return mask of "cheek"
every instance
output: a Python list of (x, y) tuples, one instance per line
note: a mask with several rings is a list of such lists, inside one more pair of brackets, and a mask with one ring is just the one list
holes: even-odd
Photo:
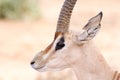
[(54, 58), (50, 60), (49, 61), (46, 65), (48, 66), (46, 67), (53, 68), (58, 68), (56, 69), (60, 68), (59, 69), (68, 67), (67, 63), (65, 63), (67, 62), (60, 58)]

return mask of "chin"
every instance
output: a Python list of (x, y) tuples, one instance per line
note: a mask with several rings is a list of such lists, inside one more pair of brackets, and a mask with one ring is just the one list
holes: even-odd
[(52, 71), (56, 72), (54, 71), (60, 71), (65, 69), (57, 68), (49, 68), (45, 66), (46, 67), (35, 69), (40, 72)]

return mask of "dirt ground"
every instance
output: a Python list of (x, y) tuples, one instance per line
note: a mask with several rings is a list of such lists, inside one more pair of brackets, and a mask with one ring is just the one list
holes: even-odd
[[(40, 73), (32, 69), (30, 65), (29, 64), (35, 54), (46, 47), (53, 39), (55, 30), (56, 28), (56, 24), (60, 9), (64, 0), (40, 0), (41, 19), (33, 21), (29, 20), (19, 21), (13, 21), (3, 20), (5, 21), (0, 20), (0, 80), (51, 80), (75, 80), (76, 77), (72, 71), (68, 69), (63, 71), (57, 72), (46, 72)], [(102, 23), (102, 28), (100, 32), (94, 40), (109, 64), (115, 69), (116, 69), (120, 70), (120, 41), (120, 8), (120, 1), (118, 0), (90, 0), (92, 1), (86, 0), (78, 0), (78, 1), (74, 9), (71, 21), (71, 29), (74, 29), (79, 30), (87, 23), (88, 19), (94, 16), (100, 12), (101, 10), (104, 14), (103, 18)]]

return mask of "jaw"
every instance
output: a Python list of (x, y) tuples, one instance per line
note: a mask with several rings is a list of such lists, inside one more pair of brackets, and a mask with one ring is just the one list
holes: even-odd
[(40, 68), (33, 68), (36, 70), (40, 72), (53, 71), (60, 71), (66, 69), (64, 68), (52, 68), (45, 66), (44, 66)]
[(35, 68), (37, 69), (33, 68), (38, 71), (40, 72), (53, 71), (60, 71), (64, 69), (56, 68), (50, 68), (46, 66), (43, 67), (39, 68)]

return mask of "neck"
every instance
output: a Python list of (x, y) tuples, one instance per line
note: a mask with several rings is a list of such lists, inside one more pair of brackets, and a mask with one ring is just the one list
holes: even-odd
[[(78, 79), (79, 80), (112, 80), (114, 75), (114, 72), (109, 66), (106, 62), (102, 55), (98, 52), (100, 51), (96, 49), (94, 45), (93, 47), (93, 42), (92, 45), (89, 43), (88, 42), (86, 46), (85, 44), (82, 48), (83, 48), (82, 50), (84, 51), (81, 51), (85, 54), (81, 56), (83, 57), (78, 58), (80, 59), (76, 61), (78, 62), (74, 64), (76, 65), (73, 66), (74, 73), (75, 72)], [(85, 47), (89, 45), (91, 47), (87, 48), (89, 47)], [(90, 53), (85, 53), (88, 52)]]

